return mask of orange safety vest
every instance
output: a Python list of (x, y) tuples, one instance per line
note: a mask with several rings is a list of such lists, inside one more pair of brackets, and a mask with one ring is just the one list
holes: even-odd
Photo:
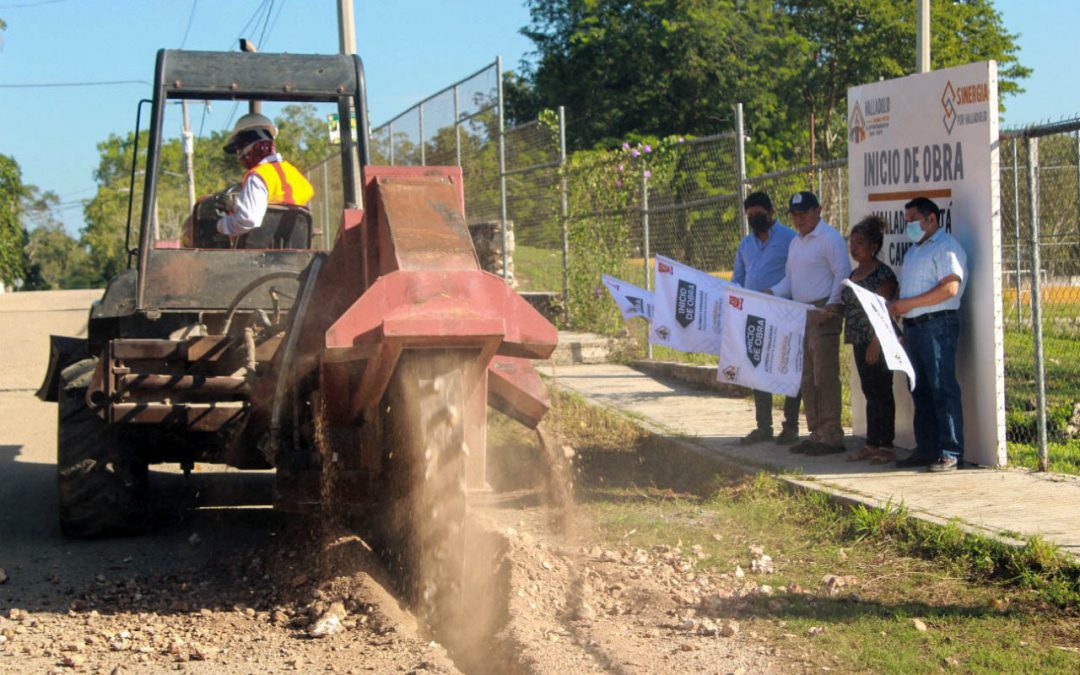
[(244, 182), (253, 174), (257, 174), (267, 187), (269, 194), (269, 203), (305, 206), (314, 196), (313, 187), (300, 171), (285, 160), (278, 162), (266, 162), (258, 165), (247, 172), (244, 177)]

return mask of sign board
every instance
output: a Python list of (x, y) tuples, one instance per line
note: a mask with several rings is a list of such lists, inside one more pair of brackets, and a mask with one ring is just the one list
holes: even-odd
[[(854, 223), (870, 213), (882, 216), (889, 224), (881, 257), (902, 278), (904, 253), (912, 244), (905, 236), (904, 204), (917, 196), (930, 197), (942, 210), (941, 223), (965, 249), (969, 266), (967, 287), (961, 304), (961, 332), (956, 369), (963, 396), (965, 460), (993, 466), (1005, 464), (1004, 396), (998, 165), (998, 83), (996, 62), (987, 61), (854, 87), (848, 90), (849, 222)], [(901, 375), (895, 383), (897, 407), (897, 444), (908, 448), (914, 445), (911, 398)], [(852, 403), (856, 434), (865, 430), (864, 403), (857, 387), (852, 386)]]
[[(339, 113), (326, 114), (328, 137), (329, 143), (333, 145), (337, 145), (341, 143), (340, 130), (340, 122)], [(354, 133), (354, 138), (357, 125), (355, 114), (351, 115), (351, 128)]]

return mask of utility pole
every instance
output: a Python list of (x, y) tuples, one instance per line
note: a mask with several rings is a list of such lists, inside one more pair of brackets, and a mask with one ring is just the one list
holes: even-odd
[(918, 6), (917, 37), (917, 56), (916, 73), (925, 73), (931, 70), (931, 60), (930, 39), (931, 35), (930, 26), (930, 0), (917, 0)]
[[(341, 54), (350, 55), (357, 55), (354, 9), (354, 0), (337, 0), (339, 37), (339, 50)], [(352, 153), (348, 160), (352, 167), (352, 174), (357, 182), (355, 186), (359, 201), (356, 205), (345, 205), (352, 208), (363, 208), (363, 170), (362, 162), (357, 162), (356, 153)], [(339, 105), (339, 127), (342, 135), (349, 134), (351, 139), (353, 134), (352, 123), (353, 113), (350, 105)], [(357, 134), (362, 138), (370, 139), (370, 128), (357, 128)], [(361, 106), (362, 100), (358, 98), (353, 105)], [(390, 137), (391, 153), (393, 146), (392, 133)], [(359, 111), (354, 114), (358, 117), (367, 117), (360, 115)]]
[(189, 212), (194, 210), (195, 202), (195, 180), (193, 162), (194, 145), (190, 122), (188, 102), (186, 99), (182, 101), (182, 117), (183, 127), (182, 132), (183, 150), (185, 155), (189, 204)]
[[(242, 38), (240, 40), (240, 48), (242, 52), (255, 53), (257, 52), (257, 48), (255, 44), (249, 40)], [(253, 100), (249, 102), (249, 113), (261, 113), (261, 101)]]
[(339, 41), (340, 53), (345, 54), (357, 54), (356, 45), (354, 10), (354, 0), (337, 0), (339, 29)]

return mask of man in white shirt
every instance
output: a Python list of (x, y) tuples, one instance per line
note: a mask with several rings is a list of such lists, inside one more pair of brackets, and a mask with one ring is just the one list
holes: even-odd
[(843, 236), (821, 218), (821, 206), (815, 194), (806, 190), (792, 195), (789, 204), (792, 224), (799, 235), (790, 244), (784, 278), (770, 290), (775, 295), (814, 305), (818, 309), (808, 313), (804, 340), (801, 388), (804, 412), (810, 432), (810, 438), (792, 447), (791, 452), (817, 456), (844, 452), (841, 418), (841, 396), (839, 356), (843, 306), (841, 297), (842, 283), (851, 273), (850, 259)]
[(959, 329), (958, 311), (967, 280), (966, 254), (956, 239), (940, 227), (940, 211), (934, 202), (924, 197), (919, 197), (905, 204), (908, 237), (917, 243), (905, 253), (898, 299), (889, 303), (890, 314), (903, 318), (905, 348), (915, 372), (915, 389), (913, 393), (916, 447), (912, 457), (896, 462), (902, 468), (925, 466), (932, 472), (952, 471), (962, 466), (964, 449), (961, 391), (954, 371)]
[(217, 232), (230, 237), (238, 237), (247, 234), (261, 225), (270, 203), (305, 207), (314, 195), (312, 186), (298, 169), (282, 158), (275, 145), (278, 130), (270, 119), (258, 113), (249, 113), (239, 119), (224, 148), (226, 154), (235, 155), (246, 171), (232, 210), (220, 217), (217, 223)]

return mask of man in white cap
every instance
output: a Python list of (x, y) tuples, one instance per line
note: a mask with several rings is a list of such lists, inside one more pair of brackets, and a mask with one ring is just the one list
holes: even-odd
[(219, 233), (231, 237), (239, 237), (260, 226), (270, 204), (306, 206), (314, 195), (313, 187), (298, 169), (283, 159), (276, 149), (275, 142), (278, 130), (270, 119), (258, 113), (248, 113), (238, 120), (224, 147), (226, 154), (235, 155), (247, 170), (241, 182), (241, 187), (231, 211), (219, 218), (216, 225)]
[(788, 210), (798, 236), (793, 239), (789, 248), (784, 279), (770, 290), (776, 295), (813, 305), (819, 309), (808, 312), (804, 342), (801, 387), (805, 417), (810, 431), (810, 438), (792, 447), (791, 452), (817, 456), (844, 452), (841, 418), (841, 396), (839, 356), (843, 306), (841, 298), (842, 282), (850, 275), (851, 265), (844, 237), (821, 218), (821, 206), (814, 192), (804, 191), (791, 196)]

